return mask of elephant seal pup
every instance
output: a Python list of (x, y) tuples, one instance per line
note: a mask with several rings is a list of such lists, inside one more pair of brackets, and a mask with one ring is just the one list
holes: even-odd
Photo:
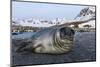
[(20, 46), (22, 47), (17, 50), (31, 50), (33, 52), (38, 53), (42, 53), (55, 54), (59, 54), (66, 53), (72, 49), (74, 40), (74, 34), (75, 34), (74, 30), (68, 27), (57, 27), (53, 28), (48, 28), (40, 31), (35, 34), (28, 40), (21, 43), (22, 45), (23, 43), (24, 47)]
[(33, 51), (37, 53), (45, 53), (58, 54), (65, 53), (71, 50), (73, 46), (74, 36), (75, 33), (74, 30), (70, 29), (72, 28), (66, 27), (62, 27), (60, 28), (51, 28), (43, 30), (39, 32), (35, 35), (32, 37), (32, 41), (33, 39), (32, 43), (33, 47)]

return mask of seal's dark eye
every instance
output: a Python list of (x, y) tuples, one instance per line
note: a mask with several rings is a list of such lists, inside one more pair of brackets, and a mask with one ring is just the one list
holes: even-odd
[(75, 31), (71, 29), (71, 32), (74, 36), (75, 32)]
[(61, 28), (60, 31), (60, 37), (62, 38), (67, 35), (66, 29), (65, 28)]

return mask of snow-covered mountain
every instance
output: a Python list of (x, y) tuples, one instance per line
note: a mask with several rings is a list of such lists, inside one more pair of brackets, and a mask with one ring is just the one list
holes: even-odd
[(83, 20), (93, 17), (95, 17), (95, 7), (91, 7), (93, 6), (89, 7), (88, 7), (81, 10), (79, 14), (74, 18), (76, 19), (81, 20), (85, 19)]
[[(90, 18), (95, 17), (95, 7), (91, 6), (92, 7), (89, 7), (82, 9), (78, 15), (73, 19), (69, 20), (65, 18), (56, 18), (52, 20), (41, 19), (37, 18), (31, 18), (23, 20), (18, 19), (14, 18), (12, 18), (12, 25), (16, 25), (25, 26), (40, 27), (49, 27), (55, 25), (63, 24), (67, 22), (67, 23), (70, 22), (68, 23), (75, 21), (77, 21), (86, 20)], [(95, 28), (95, 20), (91, 21), (88, 21), (90, 22), (84, 23), (79, 25), (80, 28), (84, 27), (84, 25), (91, 25), (92, 28)]]
[[(95, 11), (95, 7), (94, 6), (90, 6), (90, 7), (85, 8), (81, 10), (79, 14), (73, 19), (78, 20), (85, 20), (91, 18), (96, 17), (95, 14), (96, 14)], [(92, 27), (90, 28), (95, 28), (95, 20), (91, 20), (93, 21), (90, 21), (86, 23), (80, 24), (79, 27), (82, 28), (86, 25), (90, 25)]]
[(49, 27), (54, 25), (63, 24), (63, 22), (67, 19), (63, 18), (58, 18), (51, 20), (40, 19), (34, 18), (29, 18), (31, 19), (20, 20), (12, 19), (12, 25), (15, 25), (26, 26), (39, 27)]

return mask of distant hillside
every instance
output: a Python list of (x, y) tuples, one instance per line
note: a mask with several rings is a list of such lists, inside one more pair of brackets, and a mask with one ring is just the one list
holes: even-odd
[[(22, 19), (12, 18), (12, 25), (15, 26), (25, 26), (38, 27), (50, 27), (50, 26), (63, 24), (67, 22), (68, 23), (75, 21), (79, 21), (88, 19), (92, 17), (95, 17), (95, 7), (88, 7), (83, 9), (82, 9), (78, 15), (73, 19), (69, 20), (65, 18), (56, 18), (52, 20), (41, 19), (37, 18), (31, 18), (23, 20)], [(79, 25), (79, 28), (83, 28), (87, 26), (90, 26), (91, 28), (95, 28), (95, 20), (85, 23)]]

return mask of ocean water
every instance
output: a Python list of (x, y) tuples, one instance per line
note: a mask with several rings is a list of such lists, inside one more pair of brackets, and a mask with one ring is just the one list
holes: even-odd
[(29, 38), (35, 34), (37, 33), (35, 32), (24, 32), (20, 33), (16, 35), (12, 35), (12, 39), (24, 39)]
[[(29, 38), (38, 32), (23, 32), (21, 33), (20, 33), (16, 35), (12, 35), (12, 39), (24, 39)], [(87, 35), (95, 34), (95, 32), (75, 32), (75, 38), (78, 36), (80, 36), (84, 34), (89, 34)]]

